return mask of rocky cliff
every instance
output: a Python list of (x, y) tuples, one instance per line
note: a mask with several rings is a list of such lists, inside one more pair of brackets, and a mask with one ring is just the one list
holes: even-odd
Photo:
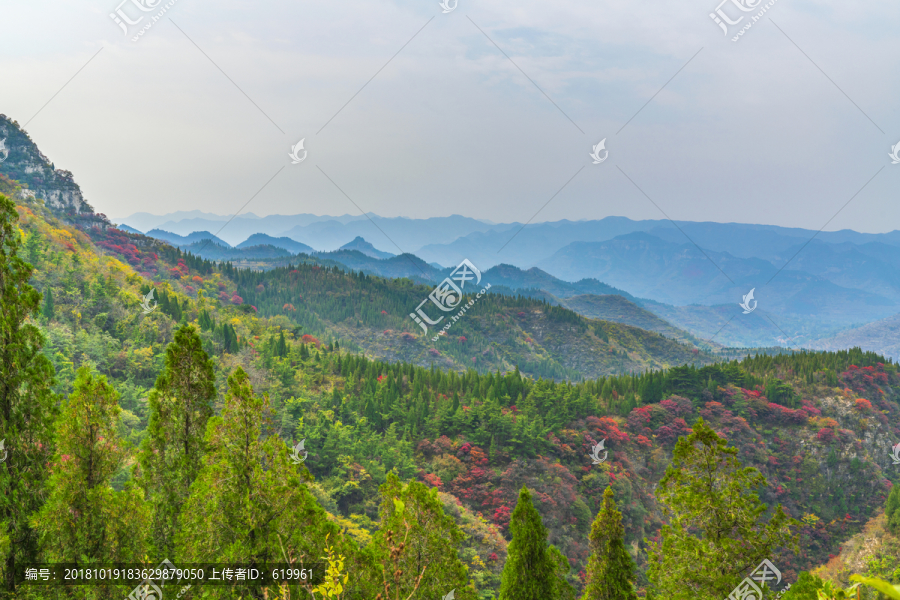
[(93, 213), (93, 209), (84, 199), (82, 193), (71, 172), (59, 169), (40, 151), (27, 133), (13, 120), (0, 113), (0, 175), (18, 182), (21, 186), (19, 194), (22, 199), (41, 199), (55, 212), (75, 216)]

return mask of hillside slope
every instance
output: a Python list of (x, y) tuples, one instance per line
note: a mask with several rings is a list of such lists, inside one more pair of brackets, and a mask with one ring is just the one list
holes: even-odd
[(831, 350), (842, 347), (857, 346), (880, 353), (895, 360), (900, 359), (900, 314), (871, 323), (843, 331), (829, 338), (813, 341), (809, 347), (821, 350)]

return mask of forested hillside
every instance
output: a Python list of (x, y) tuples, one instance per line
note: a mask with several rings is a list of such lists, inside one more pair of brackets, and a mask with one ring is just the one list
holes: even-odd
[[(890, 447), (900, 439), (900, 378), (895, 364), (861, 350), (755, 357), (718, 365), (661, 336), (631, 327), (587, 319), (537, 300), (487, 295), (435, 345), (418, 335), (407, 313), (431, 288), (306, 263), (262, 273), (219, 267), (153, 240), (98, 226), (67, 226), (39, 202), (27, 201), (3, 213), (4, 380), (21, 383), (0, 389), (7, 459), (2, 468), (4, 578), (9, 592), (24, 563), (49, 561), (95, 564), (114, 562), (284, 562), (317, 560), (331, 551), (344, 556), (345, 591), (326, 597), (442, 597), (455, 588), (456, 598), (506, 597), (524, 543), (515, 544), (516, 531), (547, 534), (545, 597), (570, 598), (599, 572), (591, 521), (622, 528), (622, 552), (636, 562), (636, 590), (676, 586), (651, 553), (665, 541), (658, 533), (676, 503), (662, 488), (676, 452), (691, 460), (687, 436), (722, 456), (726, 446), (765, 478), (746, 489), (767, 506), (749, 520), (754, 527), (775, 522), (771, 556), (788, 581), (823, 562), (883, 508), (900, 470), (890, 462)], [(692, 597), (711, 598), (742, 580), (748, 557), (725, 565), (717, 581), (692, 589)], [(26, 401), (33, 390), (48, 409), (37, 414)], [(705, 564), (673, 549), (668, 559)], [(591, 459), (602, 440), (609, 457)], [(194, 597), (233, 597), (205, 589)], [(269, 598), (299, 593), (273, 587)], [(302, 439), (304, 461), (291, 461)], [(723, 462), (722, 474), (741, 478)], [(643, 366), (670, 367), (636, 373)]]

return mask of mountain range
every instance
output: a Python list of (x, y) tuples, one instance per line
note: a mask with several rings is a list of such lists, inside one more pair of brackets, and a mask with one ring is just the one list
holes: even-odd
[[(496, 292), (542, 299), (553, 305), (570, 307), (586, 316), (617, 314), (607, 296), (616, 295), (628, 302), (628, 324), (648, 323), (645, 312), (661, 320), (653, 331), (669, 330), (678, 339), (695, 340), (706, 349), (721, 345), (742, 347), (859, 345), (895, 357), (898, 349), (890, 335), (880, 335), (877, 323), (888, 323), (900, 313), (900, 231), (875, 234), (844, 230), (831, 232), (753, 224), (642, 220), (613, 217), (592, 221), (563, 221), (531, 224), (493, 223), (458, 215), (421, 219), (367, 215), (240, 215), (232, 217), (197, 211), (184, 211), (158, 216), (142, 212), (115, 220), (123, 231), (146, 231), (148, 235), (207, 258), (266, 270), (304, 255), (319, 262), (385, 277), (405, 277), (419, 283), (437, 283), (465, 257), (486, 273), (490, 271)], [(1, 117), (0, 132), (10, 153), (0, 167), (0, 176), (18, 186), (20, 198), (39, 198), (81, 227), (107, 227), (109, 222), (89, 207), (71, 173), (56, 168), (14, 121)], [(745, 312), (737, 303), (752, 289), (754, 294), (753, 312)]]

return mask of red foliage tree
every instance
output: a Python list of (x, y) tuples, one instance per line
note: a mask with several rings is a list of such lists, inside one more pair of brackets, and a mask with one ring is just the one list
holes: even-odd
[(424, 479), (427, 484), (440, 490), (443, 490), (443, 483), (437, 475), (428, 473), (424, 477)]
[(871, 412), (873, 409), (871, 402), (868, 400), (863, 398), (855, 399), (855, 406), (856, 410), (860, 412), (867, 413)]
[(833, 429), (825, 427), (827, 428), (821, 428), (817, 435), (817, 440), (826, 443), (832, 442), (835, 438), (835, 434)]

